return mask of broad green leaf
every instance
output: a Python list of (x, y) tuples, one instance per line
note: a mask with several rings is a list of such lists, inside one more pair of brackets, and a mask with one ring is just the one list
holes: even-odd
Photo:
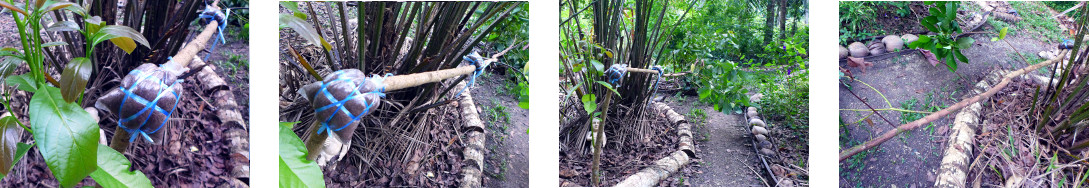
[(976, 41), (972, 38), (968, 37), (961, 37), (956, 40), (957, 46), (958, 48), (965, 49), (972, 47), (970, 46)]
[(20, 75), (10, 76), (4, 79), (8, 85), (17, 86), (17, 89), (29, 92), (36, 92), (38, 89), (38, 85), (34, 78), (28, 74), (22, 74)]
[(529, 109), (529, 97), (527, 96), (520, 96), (519, 99), (519, 107), (525, 109)]
[(1000, 40), (1005, 38), (1005, 37), (1008, 32), (1008, 27), (1005, 27), (1000, 30), (998, 39), (1000, 39)]
[(0, 179), (8, 174), (9, 174), (13, 167), (18, 161), (18, 147), (19, 141), (24, 131), (25, 130), (16, 123), (17, 119), (13, 116), (7, 115), (0, 119)]
[(93, 68), (91, 61), (89, 59), (82, 57), (72, 59), (68, 64), (66, 64), (61, 76), (60, 82), (61, 92), (66, 102), (73, 102), (77, 101), (79, 96), (85, 91), (87, 82), (90, 78)]
[(87, 17), (87, 12), (85, 8), (81, 6), (77, 5), (73, 5), (75, 6), (68, 6), (63, 8), (73, 12), (74, 12), (79, 15), (85, 17)]
[(59, 46), (68, 45), (68, 43), (63, 41), (53, 41), (55, 42), (50, 42), (42, 44), (42, 47), (45, 48)]
[(60, 2), (50, 1), (51, 4), (47, 5), (45, 9), (42, 9), (46, 12), (53, 11), (57, 10), (64, 9), (71, 6), (79, 6), (74, 3), (70, 2)]
[(307, 151), (302, 141), (292, 130), (292, 125), (298, 122), (281, 122), (279, 126), (279, 187), (325, 187), (322, 171), (318, 166), (316, 162), (306, 159)]
[(937, 32), (941, 32), (936, 26), (938, 23), (938, 21), (936, 17), (932, 16), (929, 16), (925, 18), (920, 22), (924, 22), (926, 24), (922, 24), (926, 29), (932, 32), (939, 33)]
[(304, 20), (290, 15), (282, 14), (280, 16), (280, 23), (288, 25), (292, 29), (301, 36), (309, 41), (310, 43), (324, 47), (327, 50), (331, 50), (332, 46), (325, 40), (320, 36), (317, 30)]
[(590, 62), (594, 69), (594, 73), (598, 73), (596, 74), (599, 75), (605, 71), (605, 67), (602, 62), (599, 61), (595, 59), (591, 59)]
[(953, 51), (955, 56), (957, 59), (958, 60), (966, 64), (970, 63), (966, 56), (961, 53), (959, 49)]
[(297, 12), (298, 10), (298, 2), (286, 1), (280, 1), (279, 4), (289, 10), (293, 12)]
[(596, 82), (605, 87), (609, 90), (613, 92), (614, 92), (619, 98), (620, 94), (612, 85), (607, 82), (603, 81), (596, 81)]
[(130, 161), (122, 154), (106, 145), (97, 144), (97, 169), (89, 175), (102, 187), (154, 187), (145, 174), (138, 170), (134, 171), (129, 170), (131, 165)]
[(591, 113), (597, 109), (596, 95), (592, 94), (586, 94), (581, 97), (581, 101), (583, 104), (584, 109), (588, 114)]
[(67, 20), (55, 23), (47, 28), (45, 29), (48, 31), (58, 32), (69, 31), (80, 31), (79, 25), (70, 20)]
[(99, 128), (88, 112), (75, 103), (69, 103), (64, 101), (58, 88), (47, 86), (37, 90), (31, 98), (28, 112), (33, 131), (33, 136), (40, 152), (53, 175), (62, 187), (73, 187), (83, 179), (96, 170), (99, 135)]
[(299, 12), (295, 11), (297, 12), (292, 13), (294, 14), (292, 15), (296, 17), (304, 20), (308, 18), (308, 17), (305, 13)]
[(136, 42), (146, 47), (150, 47), (147, 40), (143, 37), (141, 33), (127, 26), (113, 25), (109, 25), (100, 29), (91, 40), (93, 46), (106, 40), (109, 40), (127, 53), (131, 53), (136, 47)]
[(931, 42), (931, 38), (929, 36), (925, 35), (919, 35), (917, 40), (909, 44), (908, 45), (909, 48), (917, 48), (921, 46), (930, 42)]
[(948, 54), (944, 56), (944, 57), (946, 61), (947, 65), (951, 72), (955, 72), (957, 69), (957, 65), (953, 53), (948, 53)]
[(97, 16), (93, 16), (89, 18), (86, 18), (84, 21), (86, 29), (89, 33), (97, 33), (101, 27), (102, 28), (104, 26), (105, 22), (102, 21), (101, 17)]
[(13, 56), (4, 56), (0, 62), (0, 79), (4, 79), (11, 75), (18, 67), (25, 63), (26, 62), (19, 57)]
[(5, 1), (0, 1), (0, 7), (1, 7), (17, 12), (25, 16), (30, 14), (24, 10)]

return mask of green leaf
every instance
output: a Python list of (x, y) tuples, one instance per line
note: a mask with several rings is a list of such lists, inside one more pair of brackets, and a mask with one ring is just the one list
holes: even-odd
[(965, 49), (972, 47), (970, 46), (976, 41), (972, 38), (968, 37), (961, 37), (956, 40), (957, 46), (958, 48)]
[(47, 5), (45, 9), (42, 9), (45, 11), (42, 13), (47, 12), (54, 11), (67, 8), (67, 7), (74, 6), (79, 6), (74, 3), (70, 2), (65, 2), (61, 1), (59, 2), (55, 1), (51, 1), (50, 0), (51, 4)]
[(86, 29), (89, 33), (97, 33), (101, 27), (102, 28), (105, 24), (106, 23), (102, 21), (101, 17), (97, 16), (93, 16), (84, 20)]
[(609, 90), (614, 92), (618, 97), (621, 96), (619, 92), (610, 84), (608, 82), (602, 81), (595, 81), (599, 84), (602, 85), (608, 89)]
[(584, 109), (588, 114), (594, 112), (597, 108), (596, 96), (593, 94), (586, 94), (581, 97), (581, 100), (583, 104)]
[(33, 136), (39, 150), (53, 175), (63, 187), (70, 187), (74, 186), (91, 173), (96, 170), (97, 147), (99, 139), (99, 128), (89, 113), (75, 103), (69, 103), (64, 101), (58, 88), (46, 86), (37, 90), (31, 98), (28, 112), (33, 131)]
[(943, 57), (945, 58), (949, 70), (954, 73), (957, 69), (957, 65), (953, 53), (949, 53)]
[(80, 57), (71, 60), (65, 67), (62, 73), (60, 81), (61, 92), (66, 102), (76, 102), (79, 96), (83, 94), (86, 88), (87, 83), (91, 75), (93, 69), (91, 61), (88, 58)]
[(47, 28), (45, 29), (48, 31), (56, 32), (75, 31), (80, 31), (79, 25), (70, 20), (67, 20), (55, 23)]
[(310, 43), (318, 45), (319, 44), (327, 50), (331, 51), (332, 46), (325, 40), (320, 36), (317, 30), (304, 20), (300, 18), (291, 15), (281, 14), (280, 17), (280, 23), (287, 25), (291, 28), (297, 33), (301, 36), (309, 41)]
[(146, 47), (150, 48), (148, 41), (143, 37), (141, 33), (130, 27), (117, 25), (108, 25), (110, 26), (105, 26), (98, 30), (92, 38), (91, 42), (92, 46), (96, 45), (106, 40), (110, 40), (114, 44), (125, 51), (126, 53), (130, 53), (137, 47), (136, 42)]
[(1008, 32), (1008, 27), (1005, 27), (1001, 29), (999, 33), (998, 39), (1000, 39), (1000, 40), (1005, 38), (1005, 37)]
[(302, 141), (292, 130), (292, 125), (298, 122), (281, 122), (279, 126), (279, 187), (325, 187), (322, 171), (317, 164), (313, 161), (306, 159), (307, 151)]
[(131, 165), (129, 160), (122, 154), (106, 145), (98, 144), (97, 149), (97, 169), (89, 175), (102, 187), (154, 187), (145, 174), (138, 170), (134, 171), (129, 170)]
[(4, 56), (0, 62), (0, 79), (4, 79), (11, 75), (18, 67), (25, 63), (25, 61), (19, 57), (13, 56)]
[(73, 6), (68, 6), (63, 9), (65, 9), (74, 12), (79, 15), (83, 17), (87, 17), (87, 12), (85, 8), (81, 6), (77, 5)]
[[(24, 131), (25, 130), (16, 123), (17, 119), (13, 116), (7, 115), (0, 119), (0, 179), (8, 174), (9, 174), (13, 167), (18, 161), (22, 154), (19, 154), (18, 144), (22, 144), (19, 141)], [(25, 153), (24, 149), (23, 153)]]
[(970, 63), (969, 62), (969, 61), (965, 55), (963, 55), (959, 49), (955, 49), (957, 50), (953, 50), (954, 54), (957, 59), (958, 60), (966, 64)]
[(292, 11), (293, 12), (297, 12), (298, 10), (298, 2), (286, 1), (280, 1), (279, 4), (288, 10)]
[(5, 82), (9, 85), (17, 86), (17, 89), (29, 92), (36, 92), (38, 89), (38, 85), (34, 78), (27, 74), (18, 75), (12, 76), (5, 78)]
[(23, 9), (16, 6), (12, 5), (5, 1), (0, 1), (0, 7), (6, 8), (19, 13), (25, 16), (29, 14), (29, 13), (24, 10)]
[(930, 42), (931, 42), (931, 38), (929, 36), (925, 35), (919, 35), (917, 40), (909, 44), (908, 45), (909, 48), (917, 48), (921, 46)]
[(592, 63), (589, 63), (593, 66), (594, 70), (595, 75), (599, 75), (603, 73), (605, 71), (605, 67), (602, 62), (599, 61), (595, 59), (591, 59), (590, 62)]

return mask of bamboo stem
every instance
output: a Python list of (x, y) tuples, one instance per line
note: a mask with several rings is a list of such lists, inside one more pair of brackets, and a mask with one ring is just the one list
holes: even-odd
[(124, 153), (131, 144), (128, 140), (131, 136), (131, 134), (130, 134), (120, 126), (118, 126), (115, 130), (113, 137), (111, 138), (110, 147), (119, 152)]
[(604, 144), (600, 142), (604, 139), (603, 128), (606, 124), (607, 120), (607, 114), (613, 93), (611, 92), (607, 92), (601, 107), (602, 114), (600, 124), (596, 128), (595, 132), (594, 145), (594, 151), (592, 163), (592, 185), (596, 186), (600, 186), (600, 165), (601, 149)]
[(315, 121), (307, 130), (303, 135), (308, 135), (305, 143), (307, 150), (307, 159), (312, 161), (316, 159), (320, 154), (322, 148), (325, 141), (329, 136), (328, 134), (322, 134), (317, 132), (321, 126), (319, 121)]
[(978, 101), (991, 97), (1007, 85), (1013, 78), (1034, 70), (1059, 62), (1062, 58), (1070, 50), (1065, 50), (1060, 53), (1059, 58), (1050, 60), (1015, 71), (1009, 73), (1004, 76), (1001, 82), (985, 92), (970, 98), (961, 101), (951, 106), (936, 112), (920, 119), (901, 125), (894, 129), (887, 131), (879, 137), (867, 141), (862, 144), (846, 149), (840, 153), (839, 161), (843, 161), (854, 155), (877, 146), (901, 133), (905, 131), (914, 129), (920, 126), (936, 120), (954, 111), (958, 110)]
[(386, 91), (390, 91), (403, 89), (417, 86), (429, 83), (437, 82), (454, 77), (473, 73), (477, 66), (463, 66), (457, 68), (426, 72), (404, 75), (390, 76), (383, 81)]

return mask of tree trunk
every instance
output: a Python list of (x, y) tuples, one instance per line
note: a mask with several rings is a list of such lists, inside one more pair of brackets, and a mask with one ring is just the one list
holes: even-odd
[(763, 45), (765, 46), (772, 41), (773, 27), (775, 15), (775, 0), (766, 0), (765, 23), (763, 39)]
[(780, 40), (785, 39), (785, 35), (786, 31), (785, 26), (787, 10), (789, 3), (787, 0), (780, 0), (779, 11), (779, 20), (778, 18), (779, 26), (779, 38)]

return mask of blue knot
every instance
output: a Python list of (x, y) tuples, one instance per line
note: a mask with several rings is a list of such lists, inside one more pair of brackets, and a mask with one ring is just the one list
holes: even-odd
[(472, 75), (468, 84), (461, 90), (456, 94), (454, 98), (459, 98), (462, 93), (475, 84), (476, 78), (482, 73), (483, 73), (488, 64), (482, 64), (484, 60), (482, 58), (477, 52), (472, 52), (472, 53), (462, 57), (472, 65), (476, 66), (476, 67)]

